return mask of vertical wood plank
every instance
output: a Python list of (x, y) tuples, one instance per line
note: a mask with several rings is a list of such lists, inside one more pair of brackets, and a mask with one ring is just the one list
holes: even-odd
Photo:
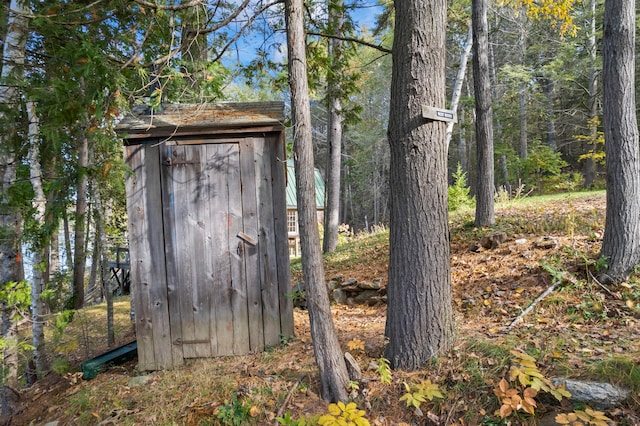
[(189, 207), (188, 236), (192, 243), (192, 252), (189, 260), (193, 265), (191, 272), (192, 290), (192, 307), (194, 318), (194, 339), (193, 348), (197, 357), (211, 357), (210, 335), (209, 331), (210, 323), (209, 308), (210, 290), (208, 286), (211, 281), (207, 279), (207, 264), (209, 260), (205, 249), (206, 245), (206, 234), (209, 227), (208, 216), (210, 197), (210, 189), (207, 169), (211, 166), (205, 163), (206, 157), (206, 145), (194, 145), (187, 150), (187, 168), (192, 170), (194, 174), (193, 182), (195, 186), (194, 190), (185, 189), (190, 199)]
[(161, 178), (165, 243), (167, 278), (167, 288), (171, 341), (171, 349), (174, 365), (182, 365), (184, 361), (184, 356), (181, 343), (182, 339), (180, 304), (180, 293), (181, 287), (179, 283), (178, 258), (178, 237), (176, 233), (176, 202), (173, 188), (176, 177), (173, 173), (175, 169), (169, 165), (174, 159), (174, 146), (162, 146), (161, 151)]
[(274, 218), (273, 195), (270, 145), (266, 135), (260, 138), (254, 138), (254, 146), (256, 161), (256, 191), (258, 202), (260, 234), (260, 271), (261, 293), (263, 308), (263, 317), (264, 337), (266, 345), (274, 345), (280, 342), (281, 331), (279, 303), (276, 240)]
[(130, 275), (135, 317), (136, 337), (138, 344), (138, 365), (141, 370), (153, 370), (157, 369), (155, 360), (148, 288), (145, 278), (145, 273), (142, 260), (149, 257), (148, 245), (146, 241), (145, 234), (147, 227), (144, 197), (146, 174), (145, 165), (144, 146), (140, 145), (124, 146), (125, 161), (132, 171), (126, 178), (125, 184), (126, 188), (130, 258)]
[(275, 244), (275, 252), (277, 257), (278, 289), (281, 334), (286, 337), (294, 336), (293, 313), (293, 307), (292, 300), (289, 294), (291, 290), (287, 224), (286, 201), (286, 158), (284, 142), (284, 131), (277, 134), (270, 134), (267, 139), (270, 149), (270, 158), (272, 174), (272, 192)]
[(193, 260), (193, 241), (190, 233), (191, 197), (196, 185), (193, 181), (196, 177), (192, 165), (187, 164), (187, 150), (190, 146), (174, 146), (173, 151), (173, 172), (174, 178), (172, 191), (175, 201), (175, 220), (174, 224), (176, 231), (176, 261), (178, 273), (179, 299), (179, 307), (181, 318), (182, 351), (185, 358), (196, 358), (196, 352), (194, 346), (184, 342), (191, 342), (196, 341), (193, 302), (193, 286), (192, 271), (194, 267)]
[[(216, 193), (216, 204), (217, 208), (213, 214), (214, 218), (213, 223), (214, 227), (212, 231), (215, 251), (213, 257), (214, 262), (213, 302), (216, 306), (214, 327), (216, 331), (217, 345), (217, 355), (228, 355), (233, 354), (233, 342), (234, 336), (232, 302), (231, 252), (237, 250), (230, 240), (230, 227), (235, 219), (231, 217), (230, 206), (230, 192), (238, 193), (240, 189), (239, 180), (239, 170), (231, 174), (232, 165), (237, 168), (238, 162), (238, 150), (236, 144), (216, 144), (209, 147), (211, 153), (210, 164), (219, 164), (219, 171), (212, 176), (212, 184), (219, 189)], [(237, 182), (231, 185), (230, 183), (235, 178)], [(235, 207), (236, 215), (238, 207)]]
[[(248, 321), (248, 303), (244, 256), (245, 245), (237, 236), (239, 232), (244, 232), (243, 223), (244, 209), (242, 197), (244, 180), (241, 174), (241, 165), (242, 157), (237, 143), (229, 158), (228, 178), (229, 200), (229, 243), (231, 282), (231, 306), (233, 317), (233, 354), (245, 354), (250, 352), (250, 347)], [(249, 182), (245, 183), (250, 186)]]
[(219, 355), (216, 317), (218, 309), (219, 295), (221, 286), (219, 282), (221, 275), (218, 269), (223, 265), (228, 271), (228, 254), (225, 262), (225, 255), (222, 249), (223, 231), (226, 237), (226, 229), (224, 225), (227, 221), (228, 202), (226, 192), (226, 185), (222, 180), (226, 175), (226, 163), (221, 162), (218, 153), (218, 148), (214, 145), (206, 145), (203, 157), (207, 182), (209, 199), (205, 214), (206, 214), (205, 253), (204, 271), (207, 296), (207, 303), (209, 326), (209, 336), (211, 356)]
[(126, 148), (126, 160), (135, 172), (127, 181), (127, 192), (130, 233), (130, 256), (132, 268), (132, 284), (135, 288), (136, 328), (144, 348), (139, 356), (140, 369), (154, 369), (173, 368), (173, 361), (170, 349), (171, 342), (169, 328), (169, 318), (166, 285), (166, 274), (164, 252), (164, 241), (162, 229), (162, 201), (160, 183), (160, 166), (159, 147), (151, 145), (141, 145)]
[(259, 242), (256, 246), (242, 241), (244, 249), (244, 260), (247, 292), (248, 314), (249, 345), (251, 351), (264, 351), (265, 343), (263, 320), (263, 302), (261, 288), (261, 261), (260, 252), (265, 249), (262, 246), (263, 240), (259, 226), (258, 202), (256, 193), (257, 169), (256, 161), (260, 160), (255, 156), (254, 143), (260, 138), (243, 138), (240, 143), (240, 156), (242, 187), (243, 224), (244, 232)]

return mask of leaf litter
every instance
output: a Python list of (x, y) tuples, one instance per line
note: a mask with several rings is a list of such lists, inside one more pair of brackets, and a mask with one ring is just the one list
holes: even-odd
[[(544, 377), (563, 376), (594, 379), (606, 373), (602, 380), (613, 380), (628, 385), (629, 374), (615, 375), (616, 368), (606, 369), (608, 361), (635, 366), (631, 379), (640, 378), (640, 286), (636, 277), (621, 285), (603, 288), (592, 280), (604, 224), (605, 202), (604, 192), (548, 201), (498, 206), (496, 229), (478, 229), (471, 227), (473, 211), (451, 216), (451, 272), (457, 333), (456, 347), (450, 353), (414, 372), (392, 372), (391, 384), (381, 383), (378, 360), (384, 356), (386, 306), (332, 305), (334, 323), (343, 350), (351, 352), (363, 370), (363, 379), (350, 393), (373, 425), (427, 424), (476, 425), (491, 418), (500, 405), (493, 391), (508, 374), (511, 349), (534, 356)], [(220, 412), (245, 413), (245, 424), (275, 424), (276, 415), (283, 412), (290, 418), (318, 418), (327, 412), (327, 404), (321, 400), (307, 311), (294, 309), (295, 338), (260, 354), (193, 361), (179, 370), (145, 373), (136, 370), (135, 360), (103, 373), (91, 381), (80, 380), (77, 373), (51, 374), (21, 393), (19, 410), (11, 423), (17, 425), (42, 424), (57, 420), (59, 424), (186, 425), (222, 424)], [(388, 234), (383, 233), (372, 236), (359, 235), (325, 259), (326, 278), (351, 277), (363, 282), (387, 278)], [(401, 398), (406, 392), (405, 383), (437, 383), (443, 398), (423, 403), (424, 407), (413, 410)], [(640, 382), (626, 405), (610, 411), (609, 416), (622, 424), (633, 424), (640, 409)], [(492, 249), (469, 250), (469, 244), (497, 229), (509, 235), (507, 241)], [(66, 338), (80, 341), (73, 353), (67, 354), (76, 368), (88, 353), (80, 327), (70, 327)], [(536, 416), (520, 416), (510, 424), (537, 424), (544, 415), (560, 408), (557, 403), (545, 400), (536, 407)], [(126, 304), (118, 307), (119, 345), (130, 339)], [(554, 282), (554, 271), (566, 278), (508, 330), (509, 325)], [(106, 316), (84, 315), (84, 330), (103, 330)], [(129, 386), (130, 378), (146, 374), (152, 378), (142, 386)], [(536, 245), (537, 239), (551, 236), (555, 243), (549, 246)], [(299, 264), (292, 263), (292, 282), (300, 280)], [(94, 342), (106, 340), (102, 337), (90, 339)], [(104, 344), (93, 351), (106, 350)]]

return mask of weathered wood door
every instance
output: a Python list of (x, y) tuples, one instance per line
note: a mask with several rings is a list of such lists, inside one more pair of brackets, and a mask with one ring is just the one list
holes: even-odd
[(171, 341), (175, 359), (247, 353), (264, 347), (263, 314), (261, 296), (258, 221), (254, 151), (249, 137), (236, 140), (182, 141), (162, 146), (160, 158), (164, 231), (166, 252), (167, 282)]

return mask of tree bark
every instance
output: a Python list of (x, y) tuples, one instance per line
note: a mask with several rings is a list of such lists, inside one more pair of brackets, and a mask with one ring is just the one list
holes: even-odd
[(607, 259), (608, 267), (606, 273), (607, 281), (619, 282), (625, 280), (636, 265), (640, 264), (640, 160), (638, 127), (635, 106), (635, 52), (635, 0), (606, 0), (605, 5), (603, 43), (603, 108), (605, 143), (605, 153), (607, 160), (607, 172), (606, 176), (607, 194), (606, 220), (601, 255)]
[(26, 105), (29, 124), (28, 130), (30, 179), (34, 193), (32, 204), (35, 213), (33, 219), (39, 230), (31, 244), (33, 275), (31, 290), (32, 339), (34, 348), (33, 353), (36, 377), (41, 377), (48, 369), (45, 350), (44, 325), (43, 313), (44, 309), (44, 304), (41, 297), (46, 284), (44, 274), (48, 241), (47, 235), (44, 231), (46, 226), (46, 198), (43, 188), (39, 146), (40, 140), (39, 120), (35, 110), (35, 103), (29, 100)]
[(97, 269), (100, 273), (100, 277), (101, 285), (106, 303), (107, 311), (107, 339), (108, 347), (113, 347), (115, 344), (114, 319), (113, 290), (110, 285), (110, 281), (108, 251), (107, 237), (104, 226), (105, 216), (105, 210), (100, 193), (96, 190), (94, 197), (95, 207), (94, 212), (96, 231), (96, 246), (95, 250), (98, 252), (97, 261)]
[(385, 355), (393, 368), (412, 370), (418, 368), (430, 359), (450, 349), (454, 340), (454, 327), (452, 315), (447, 204), (447, 165), (446, 126), (444, 122), (425, 120), (422, 116), (423, 105), (443, 107), (445, 103), (445, 58), (446, 4), (444, 0), (409, 0), (395, 2), (396, 22), (394, 33), (393, 57), (388, 134), (391, 158), (390, 167), (390, 243), (387, 317), (385, 334), (388, 340)]
[[(589, 96), (589, 132), (591, 143), (588, 148), (589, 151), (594, 152), (596, 148), (596, 141), (598, 137), (598, 126), (596, 123), (596, 118), (598, 115), (598, 99), (597, 95), (598, 89), (598, 84), (596, 30), (596, 8), (597, 0), (590, 0), (590, 7), (591, 16), (590, 25), (590, 33), (588, 43), (588, 47), (590, 59)], [(585, 159), (584, 187), (588, 189), (592, 188), (596, 177), (597, 167), (595, 160), (591, 157)]]
[(76, 201), (74, 244), (73, 279), (73, 309), (78, 309), (82, 308), (84, 304), (85, 286), (85, 269), (86, 259), (85, 240), (86, 238), (85, 227), (87, 208), (87, 199), (88, 177), (87, 170), (89, 163), (89, 141), (85, 134), (81, 139), (78, 154), (78, 175)]
[(333, 324), (329, 299), (325, 283), (316, 213), (313, 151), (312, 144), (311, 121), (305, 47), (305, 37), (302, 0), (286, 0), (285, 5), (285, 14), (287, 30), (289, 76), (292, 110), (296, 187), (299, 225), (301, 241), (303, 278), (306, 284), (307, 300), (314, 351), (320, 374), (322, 398), (328, 401), (346, 401), (349, 378), (346, 366)]
[[(328, 51), (331, 64), (327, 81), (328, 105), (328, 131), (327, 136), (329, 148), (327, 171), (327, 181), (325, 205), (323, 251), (327, 253), (332, 252), (337, 248), (338, 240), (339, 215), (340, 201), (342, 140), (343, 127), (342, 106), (339, 91), (339, 67), (342, 43), (338, 38), (332, 38), (328, 41), (329, 45)], [(341, 36), (342, 19), (342, 0), (330, 0), (329, 3), (333, 2), (329, 8), (329, 17), (336, 36)]]
[[(463, 84), (466, 74), (468, 58), (470, 54), (473, 44), (473, 25), (470, 23), (467, 39), (464, 49), (460, 57), (460, 64), (452, 92), (452, 97), (450, 106), (450, 110), (457, 111), (461, 94)], [(447, 123), (446, 132), (446, 141), (447, 147), (449, 147), (452, 135), (454, 124), (453, 120)]]
[(473, 67), (474, 73), (474, 87), (476, 111), (476, 143), (477, 161), (475, 226), (480, 227), (495, 225), (494, 200), (494, 164), (493, 141), (493, 115), (488, 53), (488, 39), (487, 0), (472, 0), (472, 15), (474, 47)]
[[(0, 133), (0, 145), (2, 149), (0, 156), (0, 226), (2, 234), (0, 241), (0, 283), (17, 282), (24, 280), (24, 273), (21, 255), (21, 244), (22, 220), (19, 210), (11, 204), (8, 193), (16, 178), (16, 160), (11, 140), (16, 134), (15, 123), (4, 111), (18, 111), (19, 93), (18, 87), (11, 79), (21, 77), (24, 63), (25, 47), (28, 34), (28, 16), (30, 11), (25, 1), (12, 0), (9, 5), (2, 55), (0, 78), (0, 104), (4, 109), (0, 111), (0, 124), (3, 129)], [(9, 403), (9, 393), (18, 386), (18, 351), (17, 346), (18, 330), (14, 320), (15, 308), (2, 301), (2, 333), (8, 345), (4, 355), (4, 363), (3, 386), (1, 398), (1, 413), (3, 418), (10, 416), (13, 410)]]

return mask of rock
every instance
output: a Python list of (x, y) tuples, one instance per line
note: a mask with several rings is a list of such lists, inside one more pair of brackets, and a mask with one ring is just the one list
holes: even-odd
[(600, 410), (605, 410), (614, 407), (627, 398), (630, 391), (612, 385), (608, 383), (592, 382), (587, 382), (562, 378), (554, 378), (552, 381), (555, 387), (564, 385), (567, 391), (571, 393), (570, 400), (582, 402), (593, 408)]
[(550, 249), (555, 248), (558, 244), (558, 243), (557, 239), (551, 236), (545, 236), (540, 238), (534, 242), (534, 246), (537, 248), (544, 249)]
[(300, 282), (293, 286), (291, 290), (291, 295), (293, 306), (299, 308), (306, 309), (307, 304), (306, 303), (306, 286), (304, 282)]
[(513, 242), (518, 245), (525, 244), (529, 241), (525, 238), (519, 238), (521, 239), (517, 239)]
[(359, 283), (358, 284), (358, 288), (364, 290), (376, 290), (380, 289), (380, 285), (378, 283), (377, 285), (374, 283), (361, 282)]
[(357, 294), (353, 299), (354, 303), (362, 303), (366, 302), (370, 299), (378, 298), (379, 294), (377, 290), (365, 290)]
[(358, 281), (354, 278), (349, 278), (341, 283), (342, 288), (346, 287), (350, 287), (354, 286), (357, 287)]
[(127, 386), (132, 387), (136, 387), (141, 386), (148, 383), (152, 378), (153, 377), (146, 375), (142, 375), (144, 376), (139, 376), (133, 377), (129, 380)]
[(57, 426), (59, 425), (59, 421), (57, 420), (53, 421), (51, 421), (46, 423), (44, 426)]
[(378, 277), (373, 279), (373, 285), (377, 287), (377, 288), (381, 288), (382, 287), (383, 279), (384, 278)]
[(336, 303), (341, 304), (346, 304), (347, 302), (347, 296), (346, 292), (342, 289), (339, 288), (332, 291), (331, 296), (332, 298)]
[(351, 381), (359, 381), (362, 379), (362, 375), (360, 367), (358, 363), (355, 359), (349, 352), (345, 352), (344, 357), (346, 364), (349, 377)]
[(503, 243), (508, 239), (507, 233), (500, 231), (493, 233), (488, 235), (481, 238), (480, 243), (481, 246), (486, 249), (495, 249)]
[(477, 241), (474, 241), (468, 244), (468, 250), (472, 252), (476, 252), (476, 253), (480, 251), (482, 247), (481, 246)]
[(367, 367), (367, 370), (371, 371), (375, 371), (380, 367), (376, 361), (370, 361)]
[(329, 292), (333, 291), (334, 290), (340, 286), (340, 282), (335, 280), (329, 280), (331, 281), (327, 282), (327, 288)]

